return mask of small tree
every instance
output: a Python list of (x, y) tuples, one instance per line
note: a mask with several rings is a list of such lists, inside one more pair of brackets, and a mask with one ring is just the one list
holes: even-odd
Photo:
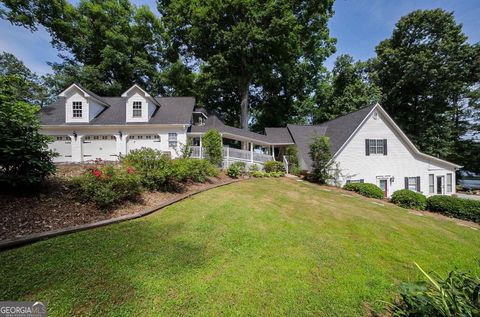
[(51, 174), (55, 171), (55, 167), (52, 161), (53, 154), (47, 147), (50, 138), (39, 133), (39, 123), (36, 117), (38, 106), (33, 106), (25, 102), (17, 100), (14, 97), (19, 78), (15, 76), (0, 76), (0, 187), (11, 188), (15, 188), (21, 186), (27, 186), (38, 185), (47, 176)]
[(215, 165), (220, 166), (223, 160), (222, 138), (219, 132), (215, 129), (209, 129), (205, 134), (202, 139), (202, 146), (203, 144), (205, 158), (210, 162)]
[(180, 144), (180, 153), (177, 152), (177, 154), (180, 154), (180, 157), (185, 158), (190, 158), (193, 152), (192, 143), (191, 139), (187, 139), (187, 142), (184, 144)]
[(313, 180), (322, 184), (325, 184), (327, 180), (331, 178), (330, 172), (330, 168), (333, 164), (332, 157), (330, 150), (329, 138), (325, 136), (314, 138), (313, 142), (310, 146), (309, 154), (311, 158), (312, 162), (312, 166), (311, 177)]
[(298, 168), (299, 166), (298, 155), (298, 151), (296, 145), (290, 145), (286, 147), (285, 155), (287, 156), (287, 157), (290, 168)]

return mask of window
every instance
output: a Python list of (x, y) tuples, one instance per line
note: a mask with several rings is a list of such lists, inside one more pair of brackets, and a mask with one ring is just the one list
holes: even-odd
[(346, 182), (347, 184), (352, 183), (364, 183), (364, 179), (355, 179), (353, 180), (347, 180)]
[(177, 141), (169, 141), (169, 147), (172, 148), (176, 148), (177, 146)]
[(82, 108), (82, 102), (80, 101), (73, 101), (72, 106), (72, 111), (73, 118), (81, 118), (83, 117)]
[(417, 183), (418, 178), (416, 177), (408, 177), (407, 189), (414, 191), (417, 191), (418, 189), (418, 181)]
[(447, 192), (452, 192), (452, 175), (451, 173), (447, 173), (446, 183), (447, 187)]
[(370, 139), (369, 142), (369, 153), (372, 154), (384, 154), (384, 140), (382, 139)]
[(433, 194), (434, 192), (434, 174), (429, 174), (429, 193)]
[(177, 141), (177, 133), (168, 133), (168, 137), (169, 141)]
[(134, 101), (133, 104), (133, 108), (132, 117), (135, 118), (141, 118), (142, 116), (142, 102), (140, 101)]
[(62, 141), (63, 139), (63, 137), (61, 136), (57, 136), (56, 139), (58, 141)]
[(158, 135), (154, 135), (155, 140), (156, 139), (160, 139), (160, 136)]

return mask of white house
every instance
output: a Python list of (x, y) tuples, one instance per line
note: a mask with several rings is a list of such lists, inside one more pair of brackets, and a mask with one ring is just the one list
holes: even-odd
[(334, 161), (338, 164), (341, 174), (338, 182), (342, 185), (348, 182), (365, 182), (377, 184), (389, 196), (398, 189), (407, 188), (421, 192), (426, 195), (455, 193), (455, 170), (461, 166), (420, 153), (380, 105), (373, 105), (319, 125), (289, 125), (283, 128), (266, 128), (264, 135), (225, 125), (217, 116), (195, 106), (195, 99), (191, 97), (153, 97), (136, 84), (118, 97), (101, 97), (77, 84), (73, 84), (60, 94), (58, 101), (41, 109), (39, 116), (42, 132), (55, 138), (49, 147), (59, 154), (55, 162), (83, 162), (98, 159), (113, 161), (132, 150), (144, 147), (157, 149), (174, 157), (179, 156), (181, 147), (189, 138), (193, 144), (193, 157), (202, 157), (202, 135), (210, 129), (217, 129), (222, 135), (224, 147), (224, 165), (237, 160), (251, 164), (261, 164), (272, 159), (283, 160), (286, 146), (297, 145), (301, 169), (311, 170), (311, 161), (308, 154), (310, 144), (315, 136), (329, 136)]

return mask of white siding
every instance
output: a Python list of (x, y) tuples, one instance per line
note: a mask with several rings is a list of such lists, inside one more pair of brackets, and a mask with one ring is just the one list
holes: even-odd
[[(388, 193), (389, 197), (394, 191), (406, 188), (405, 187), (404, 177), (420, 177), (420, 191), (425, 195), (429, 196), (429, 174), (435, 174), (435, 194), (437, 191), (436, 180), (436, 176), (445, 176), (446, 181), (446, 173), (452, 173), (452, 192), (447, 194), (451, 194), (455, 192), (455, 172), (453, 168), (445, 164), (437, 163), (427, 158), (418, 156), (410, 150), (395, 131), (393, 127), (391, 127), (379, 112), (376, 120), (372, 114), (334, 160), (340, 164), (340, 168), (344, 177), (341, 180), (342, 186), (349, 179), (364, 179), (364, 182), (379, 185), (379, 178), (384, 177), (389, 179), (388, 183), (389, 187)], [(374, 154), (366, 155), (365, 143), (365, 139), (387, 139), (388, 148), (387, 155), (380, 155)]]
[[(75, 88), (71, 88), (66, 97), (66, 109), (65, 113), (67, 118), (65, 118), (67, 123), (89, 123), (89, 104), (87, 99), (86, 99), (81, 91)], [(73, 118), (73, 102), (82, 102), (82, 118)]]
[[(150, 117), (149, 105), (147, 99), (138, 93), (135, 93), (128, 97), (126, 104), (126, 121), (129, 122), (148, 122), (148, 121)], [(142, 116), (137, 118), (138, 117), (133, 117), (133, 103), (135, 102), (141, 102), (142, 104)]]

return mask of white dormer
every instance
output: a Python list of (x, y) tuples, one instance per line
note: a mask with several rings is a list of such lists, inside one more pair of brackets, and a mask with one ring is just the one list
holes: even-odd
[(65, 98), (65, 123), (88, 123), (107, 107), (109, 106), (101, 100), (95, 95), (77, 84), (73, 84), (58, 95)]
[(123, 98), (127, 98), (126, 103), (126, 122), (148, 122), (151, 117), (155, 111), (157, 107), (155, 100), (144, 90), (137, 85), (134, 85), (121, 95)]

